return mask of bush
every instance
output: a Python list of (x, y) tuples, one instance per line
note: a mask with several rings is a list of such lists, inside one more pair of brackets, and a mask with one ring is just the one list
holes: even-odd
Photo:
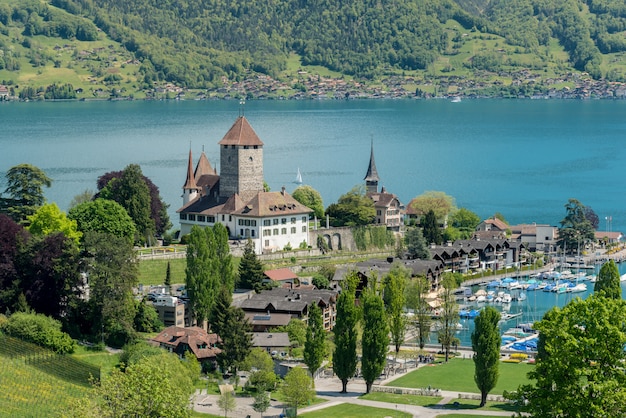
[(49, 349), (59, 354), (74, 353), (76, 346), (75, 341), (67, 334), (61, 331), (61, 323), (54, 319), (41, 314), (36, 314), (17, 312), (10, 316), (7, 322), (2, 326), (2, 330), (9, 335), (38, 345)]

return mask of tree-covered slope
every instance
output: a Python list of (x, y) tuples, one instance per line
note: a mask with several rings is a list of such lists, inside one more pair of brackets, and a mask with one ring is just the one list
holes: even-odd
[(626, 6), (622, 0), (362, 0), (342, 1), (320, 0), (159, 0), (0, 0), (0, 49), (5, 50), (0, 60), (0, 79), (23, 72), (29, 66), (68, 68), (81, 59), (75, 52), (73, 64), (50, 57), (37, 57), (43, 38), (63, 39), (69, 42), (108, 42), (135, 67), (106, 74), (110, 66), (95, 74), (92, 63), (87, 69), (96, 83), (105, 83), (104, 78), (120, 89), (148, 90), (159, 83), (170, 82), (182, 87), (215, 90), (229, 82), (241, 80), (251, 72), (265, 74), (275, 79), (284, 79), (292, 56), (297, 55), (301, 66), (321, 66), (337, 73), (372, 81), (391, 76), (421, 74), (428, 77), (475, 77), (484, 80), (495, 74), (525, 70), (542, 71), (548, 76), (575, 70), (589, 72), (595, 79), (626, 80)]

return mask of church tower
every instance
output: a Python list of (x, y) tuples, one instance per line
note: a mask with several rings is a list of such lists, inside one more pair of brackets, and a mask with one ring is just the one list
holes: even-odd
[(246, 202), (253, 198), (257, 193), (263, 191), (263, 144), (245, 117), (240, 115), (230, 129), (219, 143), (220, 149), (220, 200), (226, 200), (236, 193)]
[(372, 137), (371, 146), (371, 151), (369, 164), (368, 169), (366, 175), (364, 179), (366, 183), (366, 193), (378, 193), (378, 185), (379, 179), (376, 167), (374, 158), (373, 143), (373, 139)]
[(197, 197), (201, 190), (198, 186), (195, 180), (195, 174), (194, 176), (193, 166), (192, 153), (190, 148), (189, 154), (187, 174), (185, 183), (183, 187), (183, 206), (187, 205), (191, 201)]

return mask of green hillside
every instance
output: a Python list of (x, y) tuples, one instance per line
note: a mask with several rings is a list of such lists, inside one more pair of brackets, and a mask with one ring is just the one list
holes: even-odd
[(174, 97), (183, 89), (196, 89), (188, 95), (259, 95), (258, 84), (271, 84), (263, 90), (270, 96), (289, 96), (313, 91), (316, 75), (360, 83), (355, 89), (385, 90), (399, 83), (406, 93), (430, 94), (527, 95), (544, 92), (551, 88), (581, 86), (580, 80), (626, 81), (626, 6), (622, 0), (361, 0), (348, 2), (324, 0), (252, 0), (245, 2), (218, 0), (0, 0), (0, 82), (25, 99), (54, 98)]

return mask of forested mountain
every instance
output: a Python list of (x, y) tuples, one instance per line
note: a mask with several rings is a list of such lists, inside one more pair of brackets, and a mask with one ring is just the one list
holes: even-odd
[[(159, 83), (169, 82), (181, 87), (214, 90), (253, 74), (264, 74), (276, 80), (290, 79), (300, 67), (321, 66), (336, 74), (371, 82), (392, 76), (434, 80), (453, 76), (484, 81), (521, 71), (533, 71), (546, 78), (554, 78), (572, 71), (587, 72), (596, 80), (621, 81), (626, 80), (626, 5), (623, 0), (251, 0), (245, 2), (229, 0), (0, 0), (0, 79), (8, 84), (42, 90), (46, 83), (90, 83), (94, 95), (103, 86), (116, 92), (149, 90)], [(33, 67), (38, 75), (48, 75), (39, 86), (36, 75), (24, 76)], [(59, 69), (50, 75), (46, 68)], [(72, 53), (64, 55), (64, 47)]]

